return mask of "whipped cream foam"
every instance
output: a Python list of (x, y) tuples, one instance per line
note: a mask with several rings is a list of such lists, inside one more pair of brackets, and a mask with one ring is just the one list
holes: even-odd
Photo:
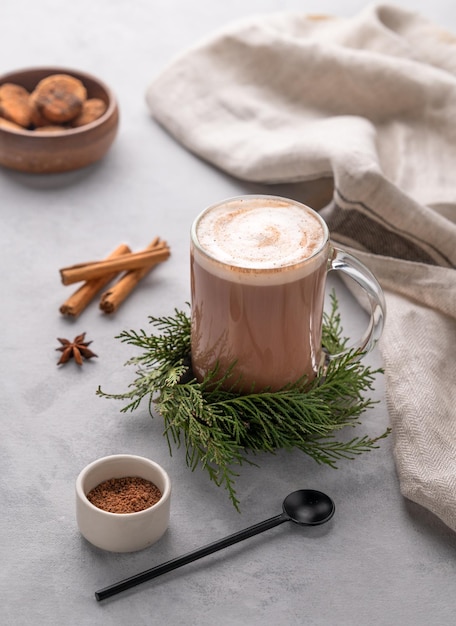
[(311, 258), (323, 247), (327, 240), (327, 228), (319, 216), (303, 205), (277, 197), (261, 196), (241, 196), (212, 207), (200, 215), (194, 226), (193, 235), (198, 247), (214, 260), (232, 267), (230, 272), (235, 272), (237, 267), (244, 272), (261, 273), (271, 271), (275, 273), (279, 270), (302, 263)]

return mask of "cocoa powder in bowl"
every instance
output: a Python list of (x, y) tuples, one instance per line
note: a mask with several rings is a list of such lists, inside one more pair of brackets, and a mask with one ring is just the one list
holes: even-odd
[[(115, 552), (131, 552), (148, 548), (162, 537), (169, 525), (171, 496), (171, 481), (166, 471), (157, 463), (148, 458), (129, 454), (116, 454), (99, 458), (85, 466), (77, 477), (75, 486), (77, 526), (84, 538), (98, 548)], [(101, 501), (107, 503), (106, 482), (112, 487), (131, 482), (132, 490), (120, 510), (127, 514), (117, 514), (99, 507), (90, 502), (88, 495), (93, 490), (100, 490), (104, 495)], [(132, 503), (138, 496), (138, 490), (141, 484), (150, 490), (150, 484), (154, 485), (162, 494), (154, 504), (152, 499), (141, 503), (141, 510), (133, 511)], [(120, 498), (117, 493), (113, 497), (117, 502)], [(160, 495), (154, 490), (156, 496)]]
[(114, 478), (104, 481), (95, 487), (87, 494), (87, 498), (94, 506), (110, 513), (125, 514), (138, 512), (149, 508), (158, 502), (162, 496), (160, 489), (151, 481), (135, 476), (125, 476), (127, 477)]

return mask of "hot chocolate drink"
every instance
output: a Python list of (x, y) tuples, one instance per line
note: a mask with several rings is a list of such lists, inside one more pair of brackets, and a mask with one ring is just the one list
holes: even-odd
[(327, 226), (317, 214), (307, 207), (289, 200), (268, 196), (242, 196), (217, 205), (202, 213), (193, 225), (191, 259), (192, 303), (192, 362), (195, 375), (200, 381), (216, 367), (219, 379), (232, 367), (230, 377), (225, 386), (235, 385), (235, 389), (244, 393), (266, 389), (277, 390), (306, 376), (310, 380), (315, 376), (321, 361), (321, 329), (329, 247)]

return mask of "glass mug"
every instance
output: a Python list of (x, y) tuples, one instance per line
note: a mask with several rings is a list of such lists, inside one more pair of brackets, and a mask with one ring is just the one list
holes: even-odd
[(326, 276), (329, 271), (338, 270), (354, 279), (366, 292), (371, 308), (370, 322), (364, 335), (355, 348), (367, 353), (374, 347), (382, 332), (385, 312), (385, 302), (382, 290), (372, 273), (355, 257), (330, 243), (328, 226), (317, 212), (296, 201), (276, 196), (247, 195), (232, 198), (207, 208), (195, 220), (191, 229), (191, 356), (194, 375), (200, 381), (216, 369), (215, 380), (224, 377), (223, 386), (241, 393), (268, 389), (276, 391), (305, 377), (310, 381), (314, 379), (325, 358), (321, 345)]

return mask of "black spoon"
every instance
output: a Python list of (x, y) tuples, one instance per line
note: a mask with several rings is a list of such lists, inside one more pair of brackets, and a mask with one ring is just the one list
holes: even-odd
[(223, 539), (214, 542), (187, 554), (169, 561), (95, 592), (95, 597), (99, 601), (140, 584), (236, 543), (267, 530), (287, 521), (291, 521), (300, 525), (317, 525), (322, 524), (330, 520), (334, 514), (335, 506), (331, 498), (322, 492), (304, 489), (293, 492), (286, 497), (282, 506), (283, 510), (280, 514), (237, 532)]

